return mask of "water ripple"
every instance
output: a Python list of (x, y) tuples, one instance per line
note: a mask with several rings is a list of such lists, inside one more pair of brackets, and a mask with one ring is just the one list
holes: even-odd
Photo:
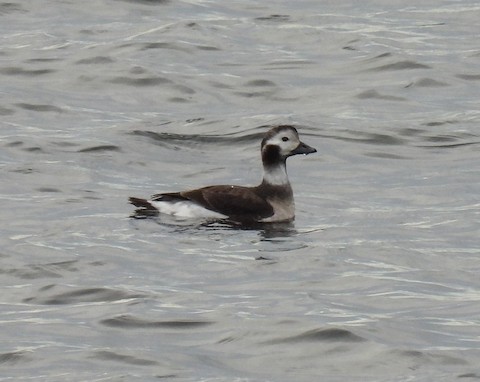
[(100, 145), (98, 146), (94, 146), (78, 150), (79, 153), (98, 152), (113, 151), (121, 151), (121, 148), (117, 146), (113, 145)]
[(149, 366), (159, 364), (156, 361), (143, 358), (140, 358), (136, 356), (126, 355), (111, 351), (104, 350), (102, 351), (96, 351), (90, 358), (119, 362), (124, 364), (138, 366)]
[(5, 274), (16, 277), (22, 279), (26, 279), (30, 280), (48, 278), (62, 278), (65, 272), (75, 272), (79, 270), (76, 265), (77, 261), (63, 261), (59, 262), (44, 264), (37, 264), (27, 265), (21, 268), (12, 268), (10, 269), (6, 268), (0, 269), (0, 274)]
[(111, 327), (116, 327), (128, 329), (140, 329), (157, 328), (180, 329), (187, 329), (200, 327), (207, 326), (214, 323), (210, 321), (178, 320), (158, 321), (149, 320), (141, 318), (134, 317), (129, 315), (123, 315), (116, 317), (102, 320), (101, 324)]
[(0, 70), (0, 74), (8, 75), (13, 76), (18, 76), (35, 77), (53, 73), (56, 71), (52, 69), (35, 69), (31, 70), (27, 69), (23, 69), (19, 67), (7, 67), (5, 68), (1, 68)]
[(127, 292), (122, 290), (102, 287), (96, 288), (82, 288), (71, 291), (58, 293), (45, 297), (37, 296), (24, 299), (24, 302), (51, 305), (76, 304), (82, 303), (105, 302), (143, 298), (147, 296), (144, 294)]
[(171, 81), (165, 78), (156, 76), (134, 78), (130, 77), (120, 76), (121, 77), (116, 77), (108, 81), (114, 84), (118, 84), (132, 86), (153, 86), (167, 84), (172, 83)]
[(0, 365), (14, 365), (20, 363), (25, 363), (25, 362), (30, 360), (30, 358), (25, 351), (15, 351), (14, 352), (0, 353)]
[(298, 335), (285, 337), (267, 341), (263, 342), (265, 344), (297, 343), (322, 341), (329, 342), (345, 342), (349, 343), (356, 342), (363, 342), (367, 340), (355, 334), (350, 331), (345, 329), (333, 328), (328, 329), (315, 329), (307, 331)]
[(189, 147), (208, 144), (216, 145), (220, 144), (229, 145), (238, 145), (239, 143), (250, 142), (259, 142), (263, 136), (263, 131), (261, 132), (249, 133), (245, 134), (245, 131), (238, 131), (234, 133), (218, 135), (194, 134), (182, 134), (158, 132), (139, 130), (135, 130), (130, 134), (146, 137), (155, 143), (166, 146), (173, 145), (179, 145)]
[(373, 71), (392, 71), (400, 70), (423, 69), (431, 69), (431, 67), (430, 66), (413, 61), (407, 60), (402, 60), (404, 61), (400, 61), (388, 64), (382, 65), (368, 70)]

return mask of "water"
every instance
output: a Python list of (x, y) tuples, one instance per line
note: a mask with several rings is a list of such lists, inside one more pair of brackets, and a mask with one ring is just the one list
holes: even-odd
[[(476, 1), (462, 1), (276, 2), (269, 5), (251, 1), (107, 1), (73, 2), (45, 0), (0, 3), (1, 224), (0, 259), (1, 306), (0, 381), (156, 381), (431, 381), (474, 380), (480, 378), (479, 192), (479, 28), (480, 7)], [(304, 141), (319, 150), (318, 154), (289, 159), (289, 172), (296, 198), (297, 214), (295, 224), (245, 230), (214, 224), (128, 219), (132, 209), (126, 198), (217, 183), (257, 184), (261, 175), (258, 150), (262, 133), (275, 123), (296, 124)]]

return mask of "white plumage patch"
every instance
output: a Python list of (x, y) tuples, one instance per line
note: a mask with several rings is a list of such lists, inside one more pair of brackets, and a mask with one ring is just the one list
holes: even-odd
[(272, 168), (268, 168), (264, 173), (263, 180), (267, 183), (273, 185), (287, 185), (289, 184), (288, 175), (287, 177), (286, 167), (283, 165), (279, 165)]
[(192, 218), (213, 218), (218, 219), (227, 218), (227, 216), (205, 208), (193, 202), (189, 201), (178, 201), (174, 202), (170, 201), (150, 201), (151, 205), (158, 209), (160, 213), (170, 215), (179, 218), (183, 218), (187, 219)]

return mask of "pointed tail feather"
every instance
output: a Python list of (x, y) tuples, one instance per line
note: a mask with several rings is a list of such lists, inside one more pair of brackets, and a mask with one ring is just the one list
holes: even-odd
[(140, 198), (132, 197), (130, 197), (128, 201), (136, 207), (138, 207), (135, 211), (131, 216), (132, 218), (143, 219), (149, 217), (151, 217), (158, 216), (159, 212), (158, 209), (153, 206), (148, 200)]

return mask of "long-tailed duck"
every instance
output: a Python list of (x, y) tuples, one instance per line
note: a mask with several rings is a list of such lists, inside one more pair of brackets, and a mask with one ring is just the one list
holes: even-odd
[(196, 217), (222, 219), (243, 223), (289, 222), (293, 220), (295, 215), (293, 194), (286, 170), (286, 159), (292, 155), (316, 153), (316, 149), (309, 146), (299, 140), (298, 132), (294, 127), (287, 125), (282, 125), (273, 128), (266, 133), (261, 144), (261, 152), (264, 174), (260, 185), (253, 187), (248, 187), (232, 185), (218, 185), (178, 192), (156, 194), (149, 200), (133, 197), (128, 198), (131, 203), (138, 208), (134, 217), (156, 216), (162, 213), (181, 218), (192, 218)]

